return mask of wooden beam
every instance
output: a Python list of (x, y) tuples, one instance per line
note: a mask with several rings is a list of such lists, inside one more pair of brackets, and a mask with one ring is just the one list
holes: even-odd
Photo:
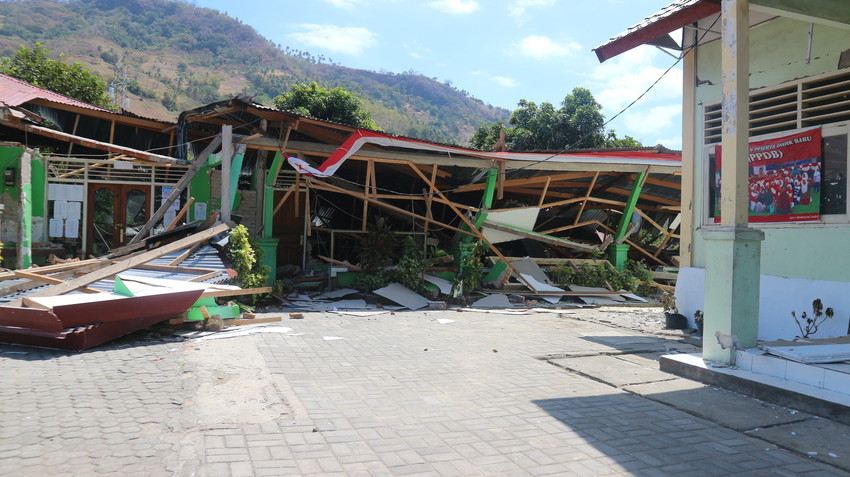
[[(567, 173), (547, 175), (543, 175), (527, 178), (505, 180), (505, 187), (511, 187), (524, 185), (541, 184), (551, 181), (555, 182), (590, 177), (594, 176), (594, 172), (575, 172), (573, 173)], [(477, 184), (471, 184), (460, 188), (455, 192), (468, 192), (484, 189), (485, 184), (479, 183)]]
[(183, 262), (187, 258), (190, 256), (201, 247), (201, 243), (197, 243), (186, 250), (168, 264), (172, 266), (176, 266)]
[(276, 215), (281, 208), (292, 193), (294, 191), (298, 189), (294, 186), (290, 187), (281, 199), (275, 206), (275, 207), (273, 211), (273, 215)]
[(271, 293), (272, 291), (272, 287), (258, 287), (260, 288), (240, 289), (236, 290), (224, 289), (219, 290), (211, 289), (206, 290), (202, 293), (200, 298), (210, 298), (234, 296), (249, 295)]
[[(432, 192), (437, 194), (441, 198), (446, 201), (448, 206), (455, 212), (479, 240), (487, 244), (490, 249), (499, 257), (503, 258), (502, 253), (496, 248), (494, 244), (487, 240), (482, 233), (468, 217), (463, 213), (438, 189), (434, 183), (430, 181), (419, 169), (413, 166), (413, 163), (409, 163), (411, 167), (430, 188)], [(532, 284), (522, 276), (519, 272), (511, 263), (506, 261), (509, 270), (531, 290), (536, 290)]]
[(209, 279), (214, 278), (218, 276), (223, 272), (221, 271), (216, 271), (195, 277), (194, 277), (188, 280), (190, 282), (202, 282)]
[(362, 194), (347, 190), (332, 184), (314, 181), (316, 180), (307, 177), (306, 180), (311, 183), (311, 188), (344, 194), (362, 200), (368, 200), (373, 205), (393, 211), (399, 214), (429, 222), (434, 225), (457, 232), (475, 236), (474, 232), (466, 231), (461, 229), (439, 221), (425, 217), (409, 211), (372, 198), (364, 197)]
[(574, 221), (574, 224), (578, 224), (581, 217), (587, 204), (589, 198), (591, 197), (592, 191), (597, 181), (599, 176), (599, 172), (596, 172), (587, 190), (586, 194)]
[(151, 218), (142, 228), (130, 241), (128, 245), (134, 244), (140, 241), (146, 237), (154, 227), (164, 216), (169, 207), (177, 200), (184, 189), (188, 186), (192, 179), (202, 166), (206, 164), (208, 156), (221, 144), (222, 138), (219, 134), (200, 154), (194, 161), (178, 182), (173, 188), (169, 196), (156, 211)]
[[(82, 276), (31, 294), (30, 297), (53, 296), (63, 294), (88, 285), (102, 279), (119, 273), (130, 268), (145, 264), (147, 262), (181, 249), (206, 240), (230, 228), (229, 224), (221, 224), (210, 229), (200, 232), (163, 246), (117, 262)], [(14, 301), (9, 304), (15, 306)]]
[(138, 269), (147, 270), (161, 271), (185, 273), (196, 274), (204, 274), (219, 271), (215, 269), (202, 268), (198, 267), (190, 267), (174, 265), (163, 265), (146, 263), (133, 267)]
[(681, 184), (679, 183), (671, 182), (658, 179), (651, 178), (650, 176), (645, 179), (645, 183), (669, 188), (674, 189), (681, 190)]
[(547, 176), (547, 179), (540, 195), (540, 199), (538, 203), (538, 207), (542, 207), (545, 200), (546, 195), (550, 185), (551, 180), (551, 176)]

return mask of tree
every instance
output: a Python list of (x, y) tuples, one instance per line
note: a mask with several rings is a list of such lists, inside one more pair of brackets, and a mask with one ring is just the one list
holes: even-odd
[(627, 135), (622, 138), (619, 138), (614, 130), (608, 130), (605, 139), (604, 147), (609, 148), (634, 148), (643, 147), (642, 143), (632, 137)]
[(63, 95), (91, 104), (103, 107), (114, 107), (106, 93), (107, 85), (98, 75), (86, 69), (81, 63), (64, 64), (62, 54), (57, 61), (48, 57), (49, 51), (37, 42), (32, 49), (22, 46), (13, 57), (0, 58), (0, 73), (8, 75)]
[(273, 99), (276, 107), (293, 112), (300, 115), (361, 128), (377, 129), (369, 111), (364, 108), (360, 99), (351, 92), (341, 87), (334, 88), (330, 90), (320, 86), (315, 82), (308, 84), (301, 84), (293, 85), (289, 92), (279, 95)]
[[(561, 103), (561, 107), (557, 110), (549, 101), (539, 104), (522, 99), (518, 103), (518, 107), (512, 114), (508, 124), (514, 127), (505, 129), (505, 142), (508, 149), (518, 151), (558, 151), (566, 149), (609, 147), (629, 147), (640, 146), (639, 142), (629, 137), (618, 139), (613, 131), (606, 133), (603, 127), (604, 117), (601, 112), (601, 107), (587, 88), (576, 87)], [(472, 138), (472, 146), (481, 150), (492, 149), (499, 137), (500, 131), (504, 126), (500, 121), (491, 125), (480, 126)]]

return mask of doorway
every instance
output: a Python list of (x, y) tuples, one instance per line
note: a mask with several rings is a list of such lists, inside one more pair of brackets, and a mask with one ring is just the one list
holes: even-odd
[(112, 249), (128, 243), (150, 218), (149, 202), (150, 186), (127, 184), (89, 184), (88, 198), (87, 252), (95, 256), (105, 254)]

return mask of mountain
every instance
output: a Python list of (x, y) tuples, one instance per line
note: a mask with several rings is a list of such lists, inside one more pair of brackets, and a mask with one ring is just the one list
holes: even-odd
[(11, 56), (21, 45), (29, 47), (40, 41), (53, 56), (64, 55), (65, 61), (78, 61), (113, 84), (119, 98), (128, 97), (127, 110), (143, 116), (174, 121), (180, 112), (242, 93), (254, 95), (257, 102), (272, 106), (271, 99), (294, 84), (315, 81), (328, 88), (341, 86), (361, 97), (379, 127), (387, 132), (441, 142), (467, 144), (478, 126), (508, 119), (511, 111), (485, 104), (468, 93), (412, 71), (397, 74), (347, 68), (326, 57), (276, 44), (258, 34), (253, 28), (216, 10), (198, 7), (184, 1), (167, 0), (0, 0), (0, 56)]

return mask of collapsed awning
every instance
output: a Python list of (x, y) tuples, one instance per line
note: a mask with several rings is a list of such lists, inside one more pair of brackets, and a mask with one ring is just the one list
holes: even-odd
[(664, 46), (668, 43), (669, 33), (719, 12), (720, 8), (719, 1), (701, 0), (677, 0), (658, 12), (639, 23), (631, 27), (625, 32), (611, 39), (604, 44), (594, 49), (600, 63), (643, 44), (652, 44), (659, 43), (659, 46)]
[(649, 167), (654, 166), (672, 166), (679, 167), (681, 163), (681, 156), (676, 154), (636, 151), (574, 152), (546, 153), (520, 152), (495, 152), (479, 151), (425, 142), (412, 139), (397, 137), (372, 131), (359, 129), (353, 134), (330, 156), (319, 167), (313, 167), (304, 160), (290, 156), (286, 158), (294, 169), (304, 174), (325, 177), (332, 176), (343, 163), (367, 144), (429, 151), (482, 158), (498, 161), (517, 161), (517, 167), (523, 167), (528, 164), (544, 162), (548, 164), (561, 163), (590, 164), (603, 163), (610, 164), (613, 169), (624, 165)]

